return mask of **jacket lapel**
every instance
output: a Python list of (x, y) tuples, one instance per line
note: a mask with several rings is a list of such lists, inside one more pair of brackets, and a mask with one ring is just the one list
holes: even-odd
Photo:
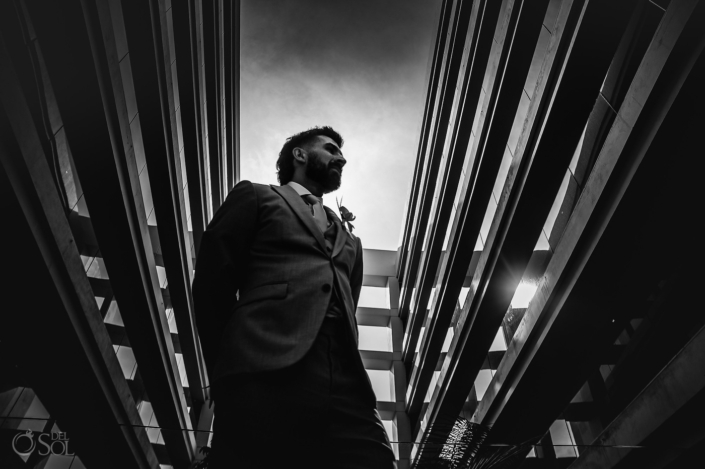
[(337, 227), (336, 233), (337, 232), (332, 254), (332, 258), (333, 257), (337, 256), (340, 252), (345, 244), (346, 238), (349, 235), (345, 230), (340, 220), (333, 210), (329, 208), (324, 206), (324, 209), (333, 220)]
[[(310, 207), (303, 200), (293, 188), (287, 185), (280, 186), (270, 185), (286, 202), (318, 242), (320, 248), (321, 248), (325, 254), (327, 251), (323, 234), (317, 225), (311, 213)], [(336, 238), (336, 248), (338, 243)]]

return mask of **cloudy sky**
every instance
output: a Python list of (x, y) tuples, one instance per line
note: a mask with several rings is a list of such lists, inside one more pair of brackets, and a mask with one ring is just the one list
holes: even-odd
[(335, 209), (337, 196), (356, 215), (355, 230), (366, 248), (396, 250), (415, 161), (427, 87), (427, 78), (440, 8), (441, 0), (243, 0), (241, 10), (241, 163), (242, 179), (277, 185), (275, 164), (280, 149), (287, 137), (316, 125), (330, 125), (340, 132), (345, 140), (343, 151), (347, 161), (341, 189), (324, 197), (325, 204)]

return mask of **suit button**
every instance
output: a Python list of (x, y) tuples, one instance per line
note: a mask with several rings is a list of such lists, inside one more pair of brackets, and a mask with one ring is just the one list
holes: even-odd
[(327, 293), (331, 291), (331, 285), (329, 284), (324, 284), (322, 287), (322, 291), (326, 293)]

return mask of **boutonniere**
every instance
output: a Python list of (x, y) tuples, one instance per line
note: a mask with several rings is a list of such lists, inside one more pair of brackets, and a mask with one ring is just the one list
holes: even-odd
[(354, 226), (350, 223), (357, 218), (348, 209), (341, 205), (342, 199), (340, 201), (336, 198), (338, 209), (343, 223), (344, 229), (347, 223), (347, 231), (352, 233)]

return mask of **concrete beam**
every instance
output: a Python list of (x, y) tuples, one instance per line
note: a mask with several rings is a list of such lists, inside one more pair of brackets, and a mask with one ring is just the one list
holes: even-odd
[(194, 252), (198, 251), (201, 238), (207, 224), (207, 214), (203, 149), (202, 116), (200, 104), (201, 96), (198, 75), (200, 68), (198, 61), (199, 30), (196, 25), (195, 0), (173, 2), (170, 10), (172, 37), (173, 37), (178, 88), (176, 92), (178, 93), (180, 123), (183, 143), (183, 158), (185, 163), (189, 197), (189, 202), (194, 244)]
[(223, 148), (221, 144), (221, 137), (223, 130), (220, 124), (222, 118), (220, 81), (221, 77), (219, 68), (220, 46), (220, 26), (218, 0), (196, 1), (196, 7), (201, 9), (203, 51), (202, 76), (204, 87), (204, 101), (202, 105), (204, 109), (207, 137), (205, 137), (206, 155), (209, 161), (209, 188), (213, 214), (217, 211), (227, 194), (224, 193)]
[[(159, 246), (167, 277), (170, 300), (175, 316), (184, 363), (192, 398), (192, 425), (196, 424), (201, 405), (208, 399), (208, 383), (193, 312), (193, 300), (191, 290), (191, 275), (193, 267), (187, 224), (180, 153), (180, 123), (177, 115), (172, 75), (172, 59), (166, 12), (159, 3), (115, 1), (112, 6), (113, 10), (122, 7), (122, 20), (105, 10), (101, 17), (103, 28), (110, 27), (117, 36), (126, 38), (126, 49), (131, 67), (122, 71), (116, 56), (109, 55), (107, 63), (113, 77), (121, 76), (121, 80), (112, 80), (116, 95), (125, 94), (124, 81), (132, 83), (136, 116), (131, 123), (126, 113), (119, 114), (121, 134), (132, 134), (133, 141), (141, 139), (149, 181), (157, 224)], [(179, 30), (178, 34), (188, 34)]]
[(470, 2), (459, 0), (453, 0), (451, 8), (447, 37), (442, 41), (443, 53), (443, 69), (439, 84), (437, 109), (432, 121), (426, 152), (422, 158), (428, 161), (428, 166), (425, 172), (415, 209), (417, 215), (411, 228), (417, 232), (410, 240), (409, 249), (409, 262), (404, 268), (404, 277), (398, 277), (404, 288), (400, 302), (400, 316), (406, 322), (411, 310), (411, 299), (418, 297), (418, 292), (413, 294), (413, 289), (421, 272), (419, 269), (424, 259), (422, 252), (426, 236), (426, 231), (434, 202), (439, 172), (443, 171), (441, 165), (445, 143), (447, 137), (451, 114), (454, 106), (454, 99), (458, 73), (462, 64), (466, 31), (472, 6)]
[[(158, 461), (141, 423), (140, 418), (115, 354), (82, 263), (45, 153), (26, 99), (19, 83), (20, 78), (10, 57), (3, 37), (0, 41), (0, 186), (3, 215), (13, 228), (2, 231), (2, 245), (10, 247), (5, 257), (5, 267), (10, 274), (3, 279), (5, 320), (0, 336), (11, 356), (5, 357), (25, 373), (34, 391), (39, 395), (53, 418), (60, 422), (62, 429), (69, 432), (75, 450), (88, 466), (119, 468), (130, 467), (155, 468)], [(19, 24), (7, 24), (17, 20), (17, 15), (0, 12), (3, 36), (19, 33)], [(24, 45), (22, 36), (14, 36), (14, 43)], [(23, 75), (23, 79), (31, 80), (35, 77)], [(31, 307), (26, 306), (31, 297)]]
[[(454, 312), (464, 277), (472, 260), (473, 249), (484, 215), (484, 210), (474, 210), (477, 204), (487, 205), (493, 183), (484, 189), (474, 186), (475, 175), (471, 169), (478, 167), (470, 162), (486, 161), (479, 175), (493, 181), (501, 159), (494, 156), (483, 156), (483, 151), (490, 148), (479, 144), (505, 138), (509, 133), (512, 119), (505, 119), (504, 115), (513, 115), (516, 111), (535, 43), (539, 33), (547, 2), (542, 0), (526, 10), (519, 21), (520, 6), (513, 7), (511, 2), (475, 3), (466, 48), (472, 59), (466, 70), (470, 75), (462, 86), (467, 88), (461, 112), (457, 113), (459, 119), (457, 131), (462, 137), (453, 141), (451, 157), (458, 168), (449, 168), (455, 172), (455, 183), (447, 187), (460, 191), (459, 206), (452, 223), (447, 252), (443, 263), (430, 261), (429, 270), (421, 273), (425, 283), (417, 285), (417, 311), (412, 311), (408, 322), (404, 361), (410, 376), (408, 411), (412, 424), (416, 425), (441, 347)], [(442, 210), (434, 224), (441, 228), (432, 232), (435, 249), (440, 250), (444, 241), (456, 191), (449, 190), (450, 194), (441, 196)], [(426, 321), (426, 310), (432, 285), (438, 289), (431, 305), (432, 324), (426, 328), (421, 342), (419, 367), (413, 367), (414, 353), (419, 342), (422, 322)], [(482, 106), (487, 118), (482, 124), (482, 131), (475, 129), (476, 137), (468, 151), (478, 105)], [(461, 188), (457, 188), (460, 171), (466, 161), (470, 160)], [(482, 102), (482, 86), (486, 78), (488, 83), (487, 98)], [(496, 105), (498, 115), (493, 117), (488, 107)], [(492, 118), (496, 120), (490, 133)], [(441, 269), (436, 279), (436, 269)]]
[[(407, 272), (410, 276), (402, 282), (406, 287), (399, 303), (407, 325), (405, 350), (415, 350), (436, 275), (442, 259), (442, 249), (451, 215), (467, 149), (475, 106), (479, 98), (486, 57), (492, 44), (491, 34), (480, 49), (478, 60), (480, 77), (473, 76), (475, 86), (469, 89), (467, 81), (474, 62), (467, 66), (477, 46), (473, 41), (476, 37), (475, 28), (482, 24), (485, 2), (459, 2), (455, 27), (447, 43), (452, 60), (445, 79), (437, 123), (429, 157), (432, 161), (439, 160), (439, 176), (430, 182), (420, 209), (423, 218), (419, 221), (423, 227), (424, 236), (418, 238), (412, 245), (412, 250), (421, 249), (418, 272)], [(452, 108), (467, 101), (465, 112), (456, 112), (453, 120)], [(411, 371), (413, 352), (403, 357), (407, 370)], [(445, 147), (451, 148), (444, 157)], [(439, 198), (433, 198), (437, 192)], [(461, 128), (463, 132), (457, 137)], [(460, 119), (464, 125), (460, 126)]]
[[(705, 9), (695, 1), (685, 0), (671, 3), (631, 85), (607, 140), (545, 275), (484, 398), (473, 417), (473, 421), (492, 426), (491, 440), (504, 442), (521, 441), (527, 436), (544, 432), (598, 366), (635, 307), (644, 302), (654, 283), (653, 272), (676, 270), (684, 253), (693, 251), (694, 239), (687, 227), (688, 215), (695, 207), (678, 187), (688, 184), (679, 165), (661, 158), (665, 152), (688, 153), (698, 147), (696, 129), (703, 124), (701, 81), (704, 75), (705, 62), (700, 55), (703, 45), (703, 36), (696, 32), (705, 17)], [(651, 256), (655, 243), (668, 245), (672, 248)], [(515, 425), (518, 412), (528, 424), (519, 429)], [(559, 375), (549, 371), (547, 364), (562, 371)]]
[(171, 341), (156, 273), (156, 267), (148, 231), (140, 178), (130, 135), (121, 131), (120, 121), (128, 111), (124, 96), (116, 93), (107, 57), (125, 44), (110, 31), (110, 22), (101, 21), (101, 16), (111, 9), (107, 2), (75, 2), (27, 4), (46, 63), (46, 72), (54, 87), (57, 104), (91, 216), (91, 220), (132, 347), (142, 372), (143, 381), (161, 428), (172, 463), (176, 467), (186, 467), (193, 459), (195, 444)]
[[(649, 462), (651, 467), (662, 467), (676, 459), (684, 450), (697, 444), (705, 437), (697, 415), (701, 415), (705, 401), (705, 375), (702, 371), (705, 354), (705, 328), (702, 328), (640, 394), (610, 424), (598, 437), (593, 445), (582, 450), (580, 456), (569, 468), (574, 469), (599, 467), (606, 469), (616, 467), (633, 453), (640, 453), (639, 448), (650, 436), (693, 403), (697, 403), (698, 413), (694, 413), (692, 408), (687, 412), (688, 422), (679, 422), (686, 425), (688, 437), (677, 442), (677, 448), (663, 448), (663, 440), (649, 442), (669, 454), (656, 465), (653, 455)], [(701, 431), (692, 431), (698, 427)]]
[(424, 170), (430, 161), (426, 158), (429, 141), (432, 137), (431, 131), (435, 114), (435, 109), (439, 96), (439, 82), (442, 78), (442, 72), (445, 59), (445, 42), (443, 38), (447, 35), (453, 10), (453, 0), (444, 0), (441, 9), (434, 50), (430, 68), (430, 74), (419, 145), (409, 198), (404, 226), (402, 243), (399, 249), (399, 261), (396, 272), (390, 275), (401, 280), (406, 277), (408, 270), (417, 268), (417, 264), (411, 265), (418, 262), (418, 258), (414, 259), (415, 254), (411, 250), (411, 244), (417, 236), (418, 225), (416, 221), (417, 213), (417, 201), (421, 188)]
[[(603, 1), (563, 2), (524, 125), (485, 245), (444, 366), (437, 387), (424, 420), (430, 424), (440, 418), (453, 418), (459, 414), (524, 271), (569, 163), (569, 159), (583, 129), (612, 57), (635, 3)], [(478, 204), (474, 211), (484, 212), (497, 174), (496, 169), (477, 179), (476, 186), (480, 183), (487, 193), (484, 204)], [(492, 140), (491, 128), (486, 143), (495, 149), (492, 155), (502, 154), (507, 141), (508, 129), (502, 139)], [(415, 438), (420, 442), (424, 432), (421, 427)], [(493, 165), (483, 158), (479, 165)]]

